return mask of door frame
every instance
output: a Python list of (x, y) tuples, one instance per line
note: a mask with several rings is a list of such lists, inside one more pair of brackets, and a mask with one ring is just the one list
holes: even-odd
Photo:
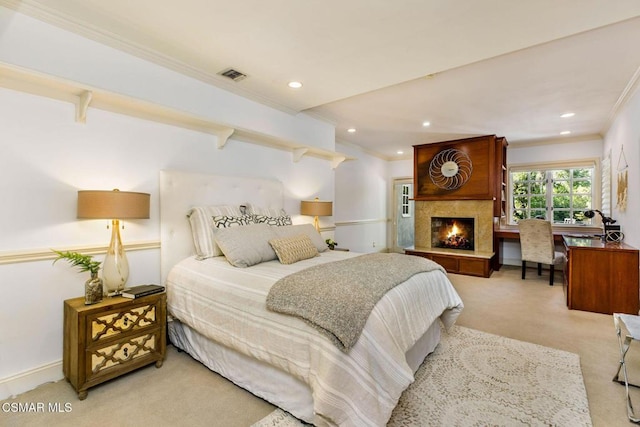
[[(391, 244), (389, 248), (390, 252), (404, 253), (404, 248), (397, 246), (398, 235), (397, 231), (398, 223), (398, 213), (399, 209), (398, 202), (399, 198), (398, 193), (396, 188), (398, 184), (408, 184), (415, 185), (413, 181), (413, 177), (397, 177), (392, 179), (392, 190), (391, 195), (392, 199), (391, 203), (393, 215), (392, 216), (392, 229)], [(415, 230), (415, 201), (414, 203), (414, 232)], [(413, 201), (414, 195), (410, 194), (410, 200)]]

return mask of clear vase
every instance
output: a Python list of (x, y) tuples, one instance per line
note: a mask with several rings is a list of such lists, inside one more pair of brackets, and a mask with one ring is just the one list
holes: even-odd
[(92, 273), (90, 278), (85, 283), (85, 305), (89, 305), (97, 303), (103, 300), (103, 284), (102, 279), (99, 278), (97, 273)]

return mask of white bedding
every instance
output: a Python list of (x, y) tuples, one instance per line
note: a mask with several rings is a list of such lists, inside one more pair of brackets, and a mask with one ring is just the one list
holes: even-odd
[(318, 425), (385, 425), (402, 392), (413, 380), (413, 372), (406, 359), (406, 353), (439, 318), (447, 327), (454, 323), (462, 308), (462, 302), (444, 273), (438, 271), (419, 274), (388, 292), (375, 307), (359, 340), (348, 354), (343, 353), (325, 337), (303, 321), (295, 317), (274, 313), (266, 309), (266, 297), (272, 284), (286, 275), (309, 266), (360, 255), (352, 252), (326, 251), (321, 256), (288, 265), (281, 264), (276, 260), (245, 268), (237, 268), (230, 265), (223, 256), (200, 261), (190, 258), (183, 260), (172, 269), (167, 278), (168, 307), (170, 314), (211, 340), (287, 372), (312, 388), (315, 418), (310, 421)]

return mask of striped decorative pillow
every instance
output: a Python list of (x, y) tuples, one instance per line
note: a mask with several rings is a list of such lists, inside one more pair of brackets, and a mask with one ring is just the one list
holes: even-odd
[(283, 264), (291, 264), (306, 259), (312, 258), (320, 254), (308, 235), (301, 234), (301, 235), (269, 240), (269, 243), (275, 252), (279, 260)]
[(246, 203), (242, 206), (245, 208), (245, 214), (250, 215), (257, 215), (271, 217), (278, 217), (287, 215), (284, 209), (278, 208), (266, 208), (254, 205), (250, 203)]
[(218, 216), (237, 217), (242, 217), (239, 206), (234, 206), (225, 205), (221, 206), (211, 206), (195, 207), (190, 210), (187, 215), (191, 226), (192, 236), (197, 259), (204, 259), (223, 255), (221, 251), (215, 242), (214, 235), (215, 224), (213, 218)]

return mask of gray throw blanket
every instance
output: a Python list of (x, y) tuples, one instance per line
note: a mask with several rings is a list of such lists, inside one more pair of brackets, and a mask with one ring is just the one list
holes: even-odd
[(374, 306), (390, 289), (407, 280), (417, 273), (438, 270), (445, 271), (440, 265), (421, 257), (392, 253), (373, 253), (310, 267), (282, 278), (273, 285), (267, 297), (267, 308), (273, 311), (297, 316), (303, 319), (330, 338), (342, 351), (347, 352), (357, 341)]

